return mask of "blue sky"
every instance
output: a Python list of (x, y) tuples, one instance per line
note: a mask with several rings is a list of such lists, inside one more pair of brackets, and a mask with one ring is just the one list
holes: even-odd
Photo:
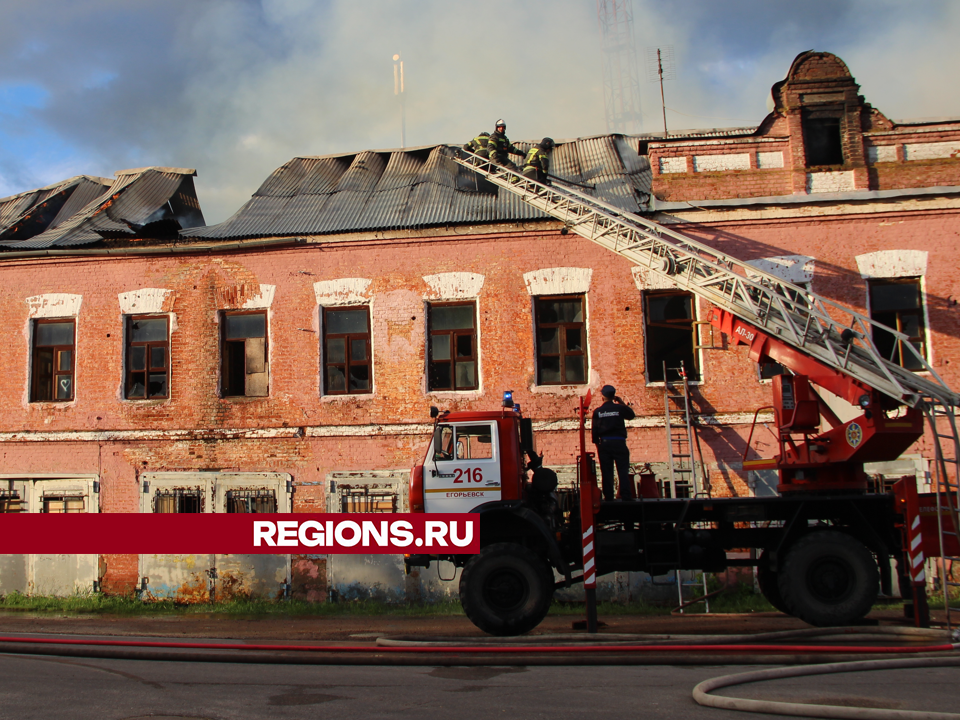
[[(240, 207), (271, 171), (292, 157), (399, 146), (399, 110), (393, 92), (393, 53), (402, 52), (406, 73), (407, 146), (465, 141), (503, 116), (513, 139), (566, 138), (604, 133), (602, 78), (596, 0), (353, 0), (5, 0), (0, 9), (0, 197), (80, 174), (111, 176), (118, 169), (153, 165), (197, 168), (198, 193), (208, 222), (220, 222)], [(646, 49), (670, 46), (675, 52), (676, 78), (666, 84), (669, 129), (755, 125), (765, 117), (770, 85), (783, 77), (797, 53), (811, 48), (836, 53), (847, 63), (869, 102), (893, 119), (960, 116), (956, 76), (960, 60), (960, 3), (949, 0), (811, 0), (803, 4), (750, 0), (633, 0), (645, 131), (661, 129), (659, 89), (646, 81)]]

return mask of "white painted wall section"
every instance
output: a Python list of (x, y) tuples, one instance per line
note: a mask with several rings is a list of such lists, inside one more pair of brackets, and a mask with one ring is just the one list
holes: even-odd
[(74, 317), (79, 315), (82, 299), (81, 295), (58, 293), (51, 293), (26, 298), (30, 319), (41, 318)]
[(811, 282), (814, 275), (815, 259), (809, 256), (797, 255), (779, 256), (753, 260), (748, 263), (759, 270), (791, 283), (797, 284)]
[(956, 158), (960, 157), (960, 140), (953, 140), (953, 141), (930, 143), (908, 143), (904, 144), (904, 157), (906, 161), (915, 160), (924, 160), (935, 159)]
[(877, 278), (923, 277), (926, 273), (928, 252), (917, 250), (887, 250), (856, 256), (857, 265), (862, 278), (868, 279)]
[(430, 289), (430, 293), (426, 297), (430, 299), (462, 299), (478, 297), (483, 286), (485, 277), (480, 274), (464, 272), (452, 272), (434, 275), (424, 276), (423, 279)]
[(659, 158), (659, 169), (661, 174), (676, 173), (683, 173), (687, 172), (687, 159), (684, 155), (683, 157), (663, 157)]
[(741, 153), (737, 154), (723, 154), (695, 155), (693, 158), (693, 167), (695, 172), (715, 172), (735, 170), (746, 170), (750, 169), (750, 158), (749, 153)]
[(897, 162), (897, 145), (884, 145), (882, 146), (875, 146), (867, 147), (867, 159), (870, 164), (882, 162)]
[(363, 304), (368, 302), (367, 292), (372, 280), (364, 278), (342, 278), (314, 283), (314, 289), (317, 304), (321, 306), (335, 306), (340, 305)]
[(243, 309), (266, 309), (270, 308), (274, 299), (276, 287), (275, 285), (269, 285), (261, 284), (259, 294), (245, 301), (243, 305)]
[(631, 269), (636, 287), (639, 291), (652, 290), (675, 290), (677, 286), (666, 277), (652, 271), (644, 267), (636, 266)]
[(585, 293), (589, 291), (592, 275), (592, 269), (584, 268), (556, 267), (558, 268), (547, 268), (525, 273), (523, 277), (530, 295), (535, 296)]
[(818, 193), (847, 192), (855, 190), (854, 171), (839, 171), (835, 172), (807, 173), (806, 191), (811, 194)]
[(783, 168), (784, 166), (783, 151), (772, 151), (770, 152), (757, 152), (757, 167), (760, 169), (766, 169)]
[(141, 289), (118, 294), (118, 298), (121, 314), (159, 314), (163, 312), (163, 305), (173, 290), (158, 288), (141, 288)]

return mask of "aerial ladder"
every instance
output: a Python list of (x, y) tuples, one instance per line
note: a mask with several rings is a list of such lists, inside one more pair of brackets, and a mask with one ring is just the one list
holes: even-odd
[[(564, 184), (561, 178), (548, 187), (518, 172), (466, 151), (452, 151), (452, 160), (563, 224), (562, 233), (575, 233), (625, 258), (650, 277), (658, 278), (713, 304), (711, 323), (725, 333), (733, 345), (748, 345), (750, 358), (759, 363), (778, 362), (791, 372), (773, 378), (775, 420), (779, 433), (779, 456), (744, 464), (746, 468), (779, 470), (781, 493), (867, 489), (863, 463), (896, 458), (923, 435), (924, 419), (929, 426), (935, 454), (935, 486), (940, 534), (955, 545), (958, 523), (957, 476), (960, 447), (956, 419), (960, 396), (951, 390), (908, 337), (863, 315), (678, 232), (590, 195), (585, 187)], [(872, 340), (876, 332), (892, 335), (920, 372), (911, 371), (883, 357)], [(812, 386), (824, 388), (862, 410), (863, 415), (843, 423)], [(949, 585), (944, 584), (944, 597), (949, 611)]]

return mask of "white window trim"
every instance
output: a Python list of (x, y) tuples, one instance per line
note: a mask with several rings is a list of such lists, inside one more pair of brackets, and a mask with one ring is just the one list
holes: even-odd
[[(121, 375), (117, 395), (118, 401), (141, 407), (146, 406), (157, 406), (170, 403), (173, 399), (173, 365), (172, 361), (173, 351), (173, 334), (177, 327), (177, 321), (176, 314), (172, 312), (161, 312), (138, 311), (121, 314)], [(142, 398), (126, 398), (125, 393), (126, 374), (128, 367), (127, 351), (128, 333), (128, 318), (140, 316), (167, 317), (168, 323), (167, 348), (168, 376), (168, 397), (158, 399)], [(218, 369), (218, 383), (220, 373)]]
[[(930, 368), (934, 366), (935, 355), (930, 332), (929, 306), (927, 301), (926, 276), (894, 275), (887, 277), (873, 275), (865, 278), (866, 282), (866, 293), (865, 304), (867, 317), (872, 319), (872, 310), (870, 300), (870, 282), (875, 280), (879, 281), (915, 278), (919, 279), (924, 323), (924, 345), (926, 349), (926, 361)], [(926, 376), (932, 375), (929, 371), (924, 370), (920, 371), (913, 371), (915, 375)]]
[(99, 493), (97, 484), (100, 476), (93, 474), (0, 474), (0, 482), (13, 481), (21, 492), (21, 503), (26, 506), (26, 513), (40, 513), (42, 509), (42, 502), (45, 490), (52, 490), (61, 492), (77, 490), (84, 498), (84, 513), (99, 513)]
[[(190, 488), (199, 488), (203, 501), (203, 513), (224, 513), (226, 506), (226, 494), (227, 490), (273, 489), (276, 493), (278, 513), (292, 513), (292, 477), (285, 473), (278, 473), (195, 471), (176, 472), (144, 473), (139, 477), (140, 495), (140, 513), (153, 513), (153, 499), (157, 489)], [(149, 483), (147, 492), (143, 491), (145, 481)]]
[[(374, 399), (376, 392), (377, 375), (376, 368), (376, 350), (374, 326), (374, 298), (366, 298), (353, 295), (345, 295), (336, 302), (328, 302), (318, 303), (316, 315), (318, 332), (319, 364), (319, 399), (321, 403), (329, 402), (360, 401), (368, 401)], [(325, 330), (323, 318), (325, 308), (346, 307), (362, 307), (367, 307), (370, 341), (370, 370), (372, 379), (370, 391), (365, 393), (325, 394), (325, 349), (324, 344)]]
[[(647, 363), (647, 330), (645, 297), (641, 294), (641, 309), (643, 321), (642, 329), (643, 335), (644, 373), (645, 387), (660, 388), (666, 386), (666, 381), (649, 381), (649, 370)], [(689, 293), (693, 299), (694, 323), (700, 322), (702, 316), (701, 303), (707, 303), (694, 293), (672, 286), (668, 288), (649, 288), (653, 291), (664, 289), (673, 291)], [(706, 374), (704, 351), (702, 347), (695, 350), (699, 369), (700, 379), (687, 381), (689, 386), (699, 386), (706, 383)], [(695, 340), (697, 345), (701, 345), (700, 330), (703, 325), (694, 325), (695, 331)]]
[[(483, 396), (484, 388), (482, 368), (482, 345), (480, 321), (480, 301), (479, 296), (469, 297), (435, 298), (426, 299), (423, 306), (424, 328), (424, 364), (423, 391), (426, 396), (438, 399), (479, 399)], [(474, 316), (476, 343), (476, 358), (477, 388), (473, 390), (429, 390), (430, 338), (429, 310), (431, 304), (452, 303), (465, 303), (474, 302)]]
[[(533, 383), (529, 386), (530, 393), (563, 396), (580, 396), (586, 387), (593, 387), (596, 383), (592, 371), (593, 354), (590, 344), (591, 331), (590, 326), (592, 314), (590, 310), (590, 296), (588, 291), (576, 292), (565, 293), (547, 293), (531, 295), (530, 301), (533, 360)], [(584, 324), (584, 343), (586, 350), (587, 360), (584, 370), (584, 382), (580, 383), (548, 384), (540, 384), (537, 361), (538, 349), (537, 321), (536, 316), (536, 300), (542, 296), (552, 297), (557, 295), (579, 295), (583, 297), (585, 319)]]

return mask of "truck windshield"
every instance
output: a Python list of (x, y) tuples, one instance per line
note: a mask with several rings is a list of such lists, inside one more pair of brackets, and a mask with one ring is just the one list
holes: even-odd
[(457, 426), (442, 425), (437, 427), (434, 443), (434, 460), (444, 460), (489, 459), (493, 457), (492, 426), (488, 424), (481, 425)]

